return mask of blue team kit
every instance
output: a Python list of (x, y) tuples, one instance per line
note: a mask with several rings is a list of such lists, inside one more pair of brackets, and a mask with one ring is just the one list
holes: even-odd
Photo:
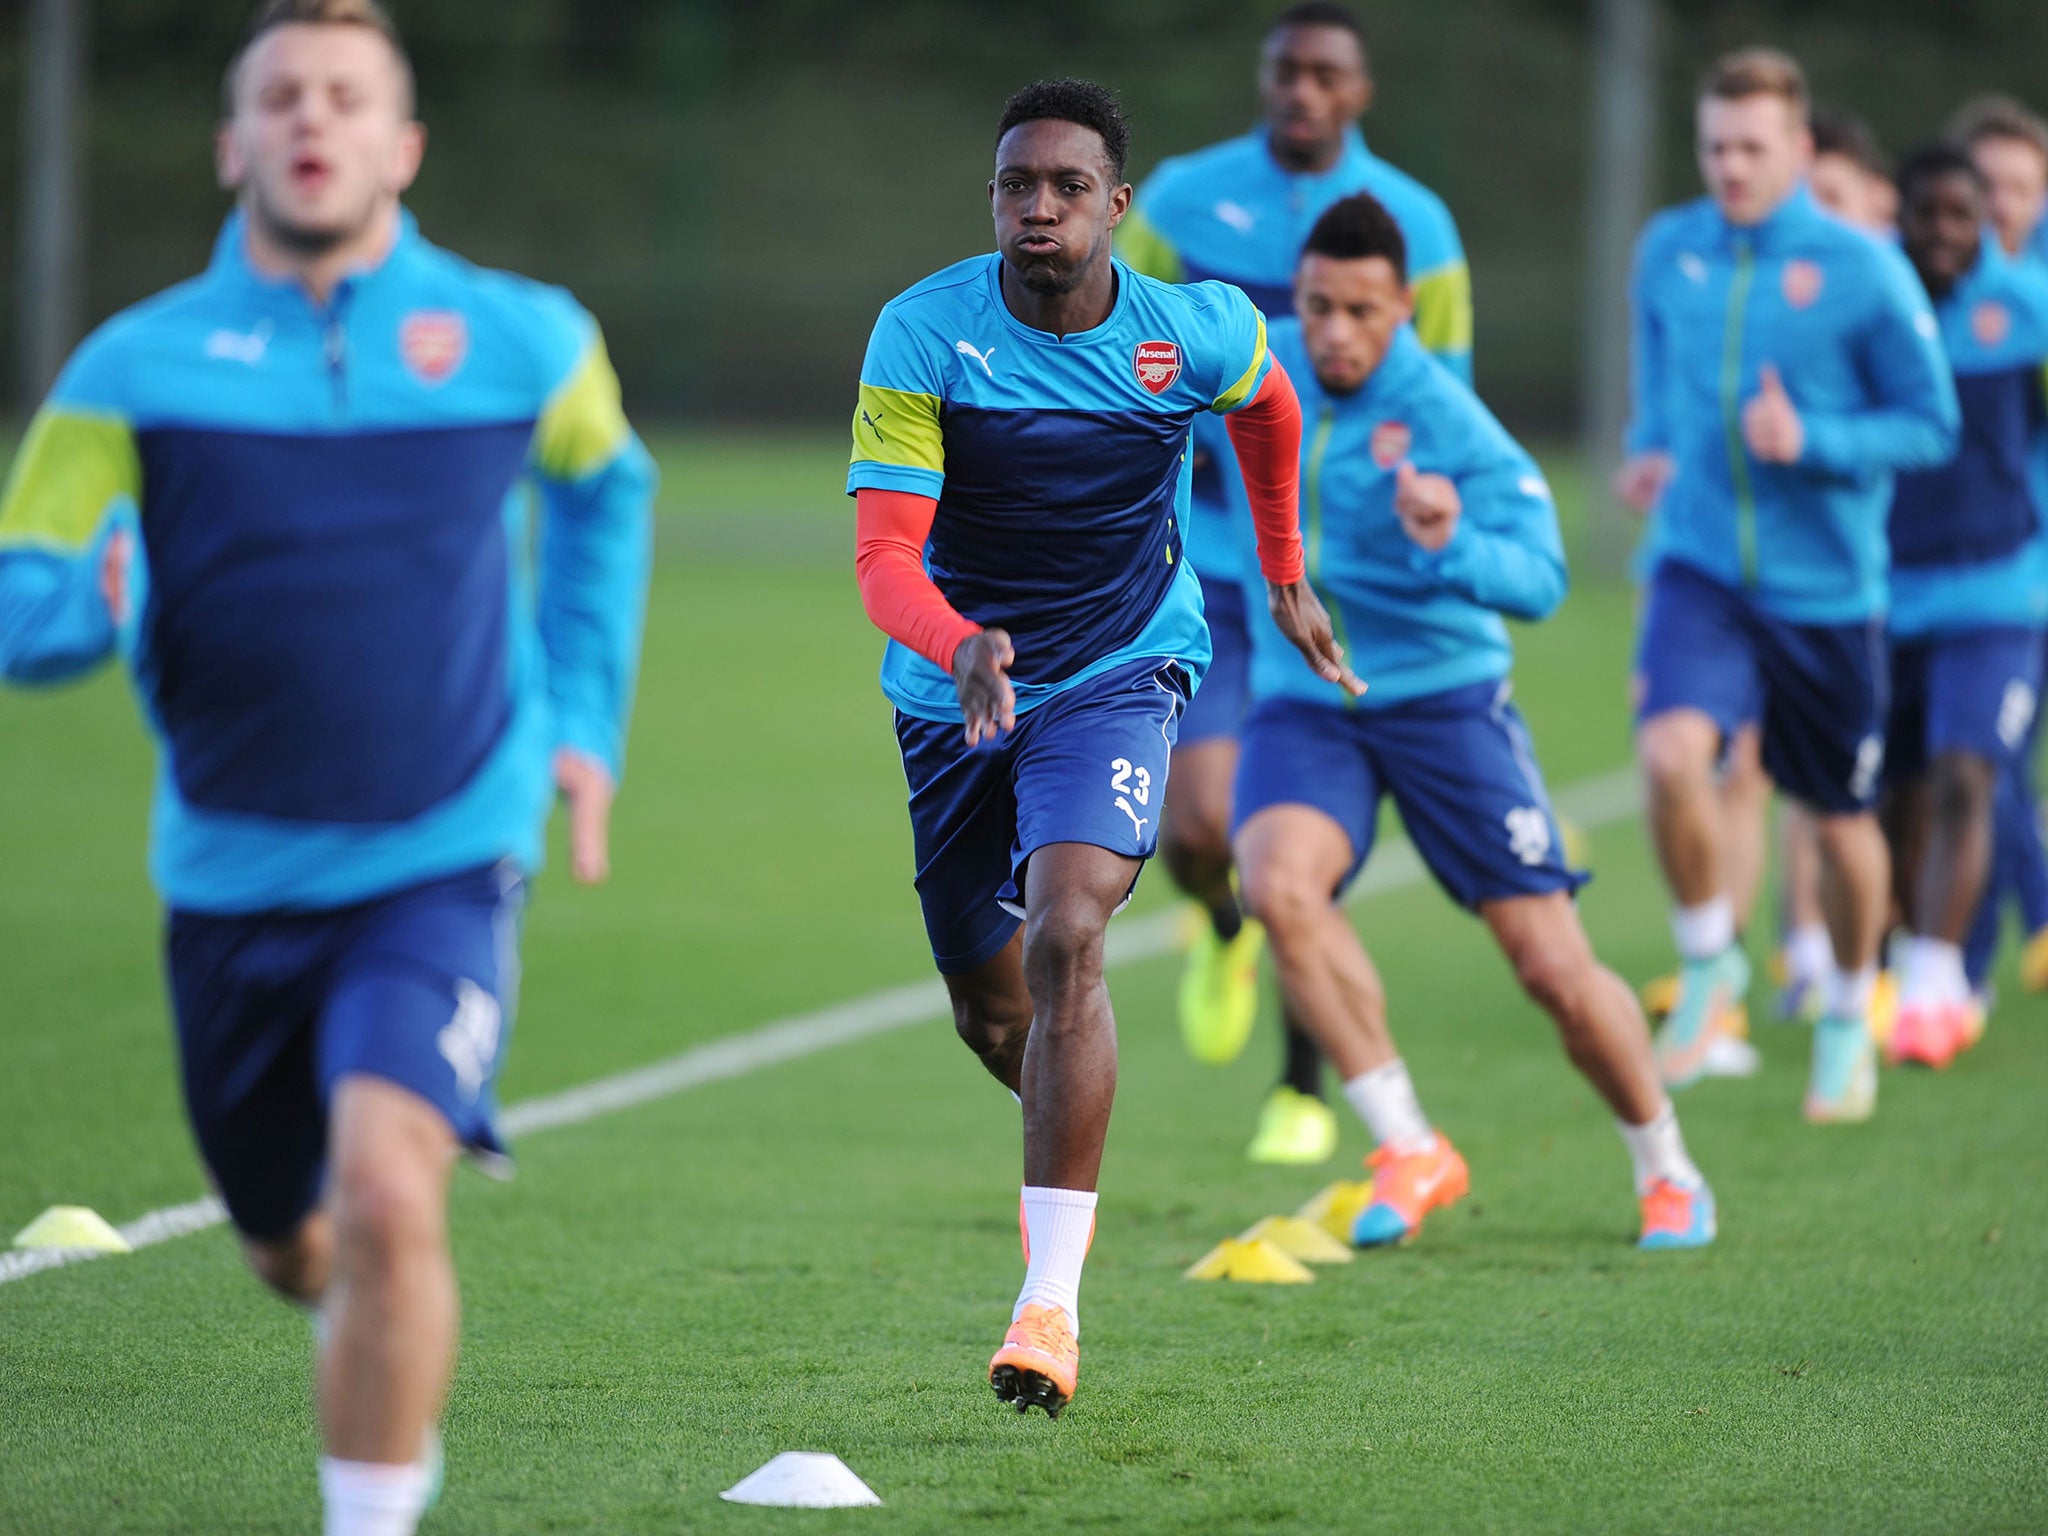
[[(1473, 327), (1469, 269), (1453, 218), (1441, 198), (1370, 151), (1355, 124), (1347, 130), (1339, 159), (1325, 172), (1293, 173), (1274, 160), (1264, 128), (1193, 153), (1164, 160), (1142, 186), (1117, 234), (1118, 253), (1143, 273), (1169, 281), (1223, 280), (1243, 289), (1272, 321), (1293, 314), (1293, 276), (1310, 230), (1328, 207), (1352, 193), (1369, 192), (1389, 210), (1403, 231), (1416, 307), (1414, 326), (1424, 345), (1470, 383)], [(1183, 743), (1235, 735), (1248, 700), (1248, 636), (1237, 584), (1257, 568), (1245, 566), (1240, 532), (1232, 526), (1227, 485), (1237, 474), (1236, 458), (1220, 421), (1196, 419), (1188, 541), (1190, 557), (1203, 581), (1215, 660), (1181, 727)]]
[[(437, 1103), (464, 1139), (485, 1147), (500, 1029), (447, 1032), (466, 1017), (510, 1014), (508, 949), (519, 874), (539, 866), (555, 748), (571, 745), (620, 771), (647, 577), (653, 464), (627, 426), (596, 325), (563, 291), (472, 266), (426, 242), (407, 215), (385, 260), (342, 280), (325, 305), (251, 267), (237, 214), (204, 274), (115, 317), (81, 345), (30, 428), (0, 511), (0, 666), (15, 681), (56, 681), (124, 653), (159, 746), (150, 864), (170, 914), (168, 954), (194, 1124), (235, 1216), (277, 1231), (311, 1203), (334, 1071), (386, 1075)], [(119, 634), (99, 591), (101, 553), (119, 528), (139, 534), (135, 612)], [(363, 998), (401, 994), (409, 1001), (373, 1022)], [(528, 554), (535, 493), (545, 514), (536, 559)], [(286, 1144), (266, 1138), (286, 1121), (301, 1128)]]
[[(1308, 574), (1368, 692), (1357, 701), (1315, 674), (1264, 611), (1251, 614), (1253, 707), (1245, 722), (1233, 813), (1237, 826), (1277, 803), (1307, 804), (1328, 814), (1351, 838), (1355, 875), (1371, 850), (1380, 801), (1391, 794), (1417, 849), (1445, 889), (1462, 904), (1577, 888), (1524, 723), (1508, 696), (1512, 651), (1502, 614), (1533, 620), (1553, 613), (1568, 589), (1565, 560), (1553, 502), (1539, 468), (1467, 387), (1404, 329), (1362, 388), (1346, 396), (1323, 391), (1307, 358), (1297, 321), (1272, 326), (1273, 354), (1297, 384), (1306, 420), (1301, 506)], [(1406, 535), (1393, 508), (1396, 476), (1402, 463), (1453, 479), (1463, 503), (1458, 528), (1443, 550), (1428, 553)]]
[[(1935, 321), (1916, 276), (1897, 249), (1827, 216), (1803, 187), (1756, 227), (1732, 226), (1706, 198), (1659, 214), (1639, 240), (1634, 278), (1634, 409), (1628, 451), (1669, 453), (1676, 467), (1653, 519), (1651, 583), (1638, 647), (1639, 718), (1685, 707), (1705, 712), (1725, 730), (1762, 718), (1766, 766), (1786, 793), (1831, 813), (1867, 808), (1878, 789), (1888, 695), (1882, 628), (1889, 559), (1885, 522), (1897, 471), (1937, 467), (1955, 452), (1959, 409)], [(1802, 456), (1794, 465), (1764, 464), (1748, 451), (1741, 428), (1743, 408), (1760, 392), (1765, 367), (1776, 369), (1805, 429)]]
[(2048, 359), (2048, 273), (2034, 262), (2014, 262), (1986, 237), (1976, 263), (1935, 306), (1961, 403), (1961, 444), (1954, 459), (1939, 468), (1900, 475), (1888, 528), (1893, 554), (1890, 624), (1894, 678), (1887, 770), (1897, 778), (1912, 777), (1943, 752), (1961, 751), (1999, 763), (2018, 752), (2028, 738), (2041, 680), (2041, 628), (2048, 623), (2048, 570), (2032, 478), (2034, 443), (2044, 433), (2043, 365)]
[[(931, 496), (938, 501), (925, 567), (949, 603), (971, 621), (1011, 633), (1019, 726), (1011, 738), (975, 753), (966, 748), (952, 676), (893, 640), (885, 651), (881, 686), (896, 707), (910, 793), (919, 886), (941, 969), (966, 969), (1005, 943), (1017, 920), (1000, 908), (1034, 849), (1052, 841), (1086, 841), (1141, 857), (1151, 853), (1166, 763), (1187, 693), (1199, 684), (1211, 658), (1199, 584), (1183, 554), (1188, 500), (1187, 433), (1196, 413), (1236, 409), (1254, 396), (1270, 368), (1263, 317), (1240, 291), (1217, 283), (1173, 285), (1116, 266), (1117, 299), (1102, 325), (1063, 338), (1018, 322), (1002, 299), (1000, 256), (984, 255), (948, 267), (884, 306), (863, 364), (846, 489), (878, 488)], [(1136, 795), (1139, 767), (1149, 773), (1150, 814)]]

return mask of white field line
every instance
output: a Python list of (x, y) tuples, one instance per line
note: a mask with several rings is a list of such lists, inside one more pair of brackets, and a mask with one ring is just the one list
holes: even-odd
[[(949, 1007), (944, 983), (935, 978), (897, 987), (690, 1048), (670, 1058), (509, 1107), (500, 1123), (510, 1138), (586, 1123), (599, 1117), (946, 1015)], [(1614, 770), (1568, 787), (1554, 798), (1558, 816), (1589, 829), (1633, 816), (1641, 800), (1633, 767)], [(1157, 957), (1181, 941), (1183, 913), (1171, 908), (1112, 925), (1107, 938), (1105, 965), (1111, 967)], [(117, 1229), (133, 1250), (219, 1226), (227, 1217), (219, 1200), (208, 1197), (151, 1212)], [(1350, 896), (1355, 900), (1417, 884), (1427, 873), (1411, 845), (1399, 839), (1381, 848)], [(107, 1255), (94, 1249), (61, 1248), (0, 1251), (0, 1285), (35, 1274)]]

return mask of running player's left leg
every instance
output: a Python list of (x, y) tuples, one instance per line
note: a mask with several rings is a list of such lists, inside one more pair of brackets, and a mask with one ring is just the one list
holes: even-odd
[(1479, 909), (1526, 994), (1554, 1020), (1569, 1058), (1610, 1108), (1633, 1161), (1637, 1193), (1642, 1206), (1641, 1247), (1694, 1247), (1713, 1240), (1717, 1219), (1712, 1193), (1687, 1153), (1673, 1107), (1662, 1086), (1641, 1008), (1629, 986), (1595, 958), (1570, 895), (1560, 892), (1482, 902)]
[(1450, 691), (1413, 711), (1392, 711), (1376, 737), (1376, 755), (1412, 841), (1446, 892), (1484, 919), (1526, 994), (1553, 1019), (1569, 1057), (1610, 1108), (1633, 1163), (1642, 1221), (1639, 1243), (1646, 1248), (1694, 1247), (1713, 1241), (1717, 1229), (1713, 1195), (1689, 1156), (1660, 1076), (1643, 1013), (1630, 987), (1594, 957), (1572, 898), (1586, 877), (1571, 868), (1525, 724), (1504, 682)]
[(473, 871), (402, 892), (355, 914), (318, 1026), (315, 1068), (328, 1119), (326, 1208), (333, 1227), (333, 1273), (321, 1306), (326, 1332), (319, 1373), (319, 1404), (326, 1454), (320, 1473), (332, 1532), (404, 1532), (439, 1490), (438, 1423), (455, 1362), (459, 1304), (447, 1226), (448, 1183), (456, 1154), (467, 1147), (489, 1166), (504, 1159), (495, 1127), (495, 1081), (516, 1002), (523, 882), (508, 865)]
[(1814, 1036), (1813, 1059), (1803, 1113), (1814, 1124), (1869, 1119), (1876, 1102), (1876, 1049), (1871, 1023), (1881, 945), (1891, 906), (1890, 860), (1886, 840), (1874, 811), (1884, 769), (1891, 665), (1881, 622), (1801, 625), (1752, 611), (1748, 629), (1763, 677), (1763, 764), (1781, 790), (1813, 812), (1822, 873), (1821, 897), (1836, 963)]
[(1094, 1227), (1097, 1181), (1116, 1086), (1116, 1027), (1102, 970), (1106, 923), (1130, 898), (1144, 863), (1156, 851), (1158, 815), (1187, 690), (1184, 673), (1170, 661), (1142, 660), (1113, 669), (1038, 706), (1018, 723), (1011, 779), (1016, 808), (1012, 882), (999, 899), (1023, 916), (1021, 963), (1033, 1010), (1017, 1079), (1024, 1120), (1024, 1180), (1021, 1213), (1027, 1271), (1004, 1342), (990, 1363), (990, 1379), (998, 1397), (1024, 1411), (1035, 1404), (1056, 1416), (1073, 1396), (1078, 1378), (1078, 1286)]
[[(1983, 1022), (1968, 980), (1962, 945), (1987, 891), (1992, 860), (1993, 810), (2001, 764), (2009, 762), (2026, 739), (2035, 709), (2037, 641), (2032, 629), (1989, 629), (1901, 647), (1897, 657), (1900, 694), (1917, 684), (1926, 751), (1924, 832), (1898, 883), (1912, 939), (1908, 952), (1898, 1017), (1886, 1050), (1892, 1059), (1941, 1066), (1980, 1037)], [(1894, 738), (1894, 752), (1908, 746)]]

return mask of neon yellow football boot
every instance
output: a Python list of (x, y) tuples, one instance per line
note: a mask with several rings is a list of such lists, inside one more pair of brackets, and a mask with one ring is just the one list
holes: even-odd
[(1275, 1087), (1262, 1108), (1255, 1136), (1247, 1151), (1248, 1158), (1255, 1163), (1302, 1166), (1323, 1163), (1335, 1153), (1339, 1136), (1335, 1113), (1320, 1099), (1283, 1084)]
[(1263, 926), (1247, 917), (1232, 940), (1222, 941), (1205, 919), (1195, 935), (1179, 987), (1178, 1008), (1184, 1044), (1195, 1060), (1212, 1065), (1225, 1065), (1239, 1057), (1250, 1037), (1258, 1012), (1258, 967), (1265, 940)]

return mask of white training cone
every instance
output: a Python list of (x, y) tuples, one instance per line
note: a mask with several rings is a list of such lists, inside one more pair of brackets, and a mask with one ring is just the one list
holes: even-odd
[(880, 1505), (882, 1501), (838, 1456), (829, 1453), (784, 1452), (722, 1494), (721, 1499), (744, 1504), (786, 1507), (825, 1508)]

